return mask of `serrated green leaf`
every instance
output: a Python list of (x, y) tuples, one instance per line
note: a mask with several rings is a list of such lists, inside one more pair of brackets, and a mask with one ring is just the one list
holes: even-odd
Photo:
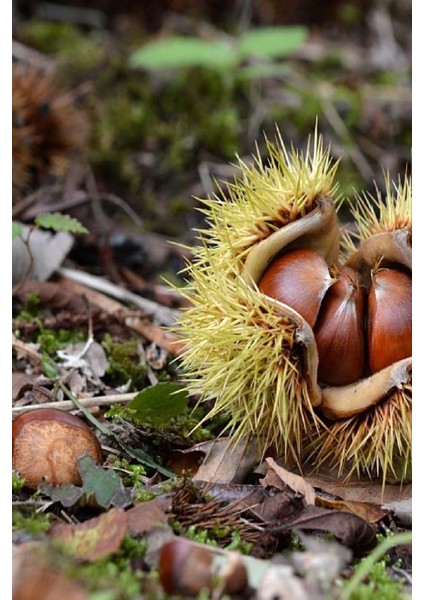
[(251, 56), (258, 56), (266, 58), (277, 58), (285, 56), (299, 49), (305, 43), (307, 36), (307, 28), (300, 26), (275, 26), (252, 29), (244, 33), (240, 36), (238, 50), (240, 58), (245, 58)]
[(55, 502), (59, 502), (65, 507), (70, 507), (74, 505), (79, 501), (83, 494), (83, 490), (79, 487), (72, 484), (68, 484), (60, 486), (45, 483), (39, 484), (39, 489), (42, 493), (47, 495), (52, 500)]
[(17, 237), (22, 233), (23, 229), (23, 228), (22, 224), (16, 221), (12, 221), (12, 240)]
[(57, 213), (44, 213), (36, 217), (35, 223), (39, 228), (52, 229), (56, 231), (67, 231), (73, 233), (88, 233), (88, 230), (76, 219), (68, 215), (56, 212)]
[(166, 39), (153, 42), (148, 44), (134, 52), (130, 58), (130, 65), (134, 67), (140, 67), (151, 70), (158, 69), (176, 69), (186, 67), (202, 66), (221, 69), (234, 63), (235, 57), (234, 49), (228, 44), (216, 41), (206, 40), (190, 37), (173, 36)]
[(183, 385), (168, 382), (164, 383), (159, 383), (153, 386), (143, 389), (127, 406), (134, 411), (134, 416), (137, 420), (146, 421), (155, 426), (159, 426), (168, 423), (171, 418), (182, 414), (188, 403), (188, 394), (185, 390)]
[(122, 508), (132, 503), (130, 491), (125, 488), (121, 479), (115, 471), (98, 466), (90, 456), (84, 456), (78, 460), (79, 470), (83, 481), (82, 490), (87, 497), (93, 495), (100, 506), (104, 508), (108, 508), (113, 505)]

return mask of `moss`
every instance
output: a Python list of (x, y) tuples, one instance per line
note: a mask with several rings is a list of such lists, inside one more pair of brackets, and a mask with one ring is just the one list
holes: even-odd
[(12, 493), (18, 495), (22, 490), (25, 486), (25, 480), (19, 476), (17, 472), (13, 470), (12, 473)]
[(139, 343), (137, 340), (119, 341), (114, 341), (110, 335), (106, 334), (103, 340), (102, 344), (106, 352), (109, 363), (109, 367), (106, 373), (105, 378), (109, 385), (118, 386), (126, 384), (130, 381), (129, 391), (135, 391), (143, 388), (146, 381), (147, 366), (140, 356)]
[(51, 518), (50, 514), (37, 512), (34, 508), (29, 508), (24, 512), (16, 508), (12, 508), (12, 526), (13, 530), (24, 530), (32, 536), (37, 537), (47, 532), (51, 525)]
[(59, 63), (60, 79), (67, 79), (77, 76), (79, 77), (99, 66), (105, 55), (104, 44), (95, 32), (86, 33), (74, 25), (67, 23), (61, 23), (39, 20), (34, 20), (23, 24), (21, 34), (26, 41), (42, 52), (56, 57)]
[(107, 593), (108, 600), (129, 600), (139, 596), (141, 590), (145, 587), (145, 582), (150, 578), (142, 570), (142, 560), (147, 547), (145, 540), (133, 538), (127, 535), (124, 539), (118, 552), (95, 562), (91, 564), (79, 564), (64, 555), (61, 561), (61, 566), (68, 577), (74, 580), (79, 580), (90, 595), (90, 598), (103, 598), (102, 593)]
[(146, 474), (145, 468), (139, 463), (132, 463), (127, 459), (113, 456), (105, 462), (109, 464), (114, 468), (117, 469), (125, 487), (132, 487), (132, 498), (134, 502), (146, 502), (151, 500), (156, 497), (156, 494), (149, 490), (145, 490), (143, 478)]
[(86, 340), (86, 335), (84, 331), (70, 330), (66, 329), (48, 330), (43, 328), (36, 338), (36, 342), (40, 345), (40, 351), (52, 357), (56, 354), (57, 350), (63, 349), (72, 344), (75, 344)]
[(410, 598), (404, 579), (393, 579), (387, 569), (387, 560), (382, 560), (373, 566), (366, 580), (358, 586), (351, 594), (349, 600), (374, 600), (377, 598), (387, 600), (406, 600)]

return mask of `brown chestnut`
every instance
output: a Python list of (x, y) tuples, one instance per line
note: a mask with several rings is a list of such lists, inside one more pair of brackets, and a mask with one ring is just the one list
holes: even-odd
[(331, 276), (327, 265), (324, 259), (314, 251), (304, 248), (297, 248), (289, 251), (277, 258), (268, 266), (258, 284), (259, 289), (268, 296), (286, 304), (296, 311), (313, 327), (316, 321), (323, 298), (329, 288), (335, 281)]
[(364, 327), (365, 305), (365, 288), (360, 284), (360, 274), (348, 267), (341, 267), (337, 281), (328, 291), (323, 301), (316, 325), (314, 330), (319, 359), (318, 370), (318, 379), (323, 383), (336, 386), (349, 384), (354, 382), (360, 378), (364, 370), (365, 362), (365, 342)]
[(410, 357), (412, 353), (412, 278), (409, 274), (399, 270), (386, 268), (379, 268), (371, 274), (371, 284), (368, 297), (367, 317), (368, 325), (368, 339), (369, 361), (371, 372), (374, 373), (402, 359)]
[(188, 596), (198, 596), (202, 590), (212, 591), (218, 589), (223, 593), (234, 594), (240, 593), (248, 587), (247, 571), (240, 555), (234, 552), (217, 551), (193, 542), (185, 538), (179, 537), (165, 543), (160, 550), (158, 565), (158, 570), (162, 586), (167, 593)]
[(102, 460), (102, 452), (100, 442), (89, 426), (80, 418), (58, 409), (46, 408), (32, 411), (19, 415), (12, 423), (12, 465), (24, 480), (27, 487), (34, 489), (43, 481), (56, 485), (61, 485), (71, 483), (78, 485), (82, 483), (78, 469), (78, 459), (85, 454), (91, 456), (96, 463), (100, 464)]

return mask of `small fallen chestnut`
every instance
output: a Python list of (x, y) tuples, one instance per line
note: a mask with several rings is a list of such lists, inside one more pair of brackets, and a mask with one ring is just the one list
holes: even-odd
[(233, 594), (241, 593), (248, 585), (247, 570), (239, 555), (234, 552), (221, 552), (201, 545), (184, 538), (180, 537), (169, 541), (162, 546), (159, 556), (158, 569), (161, 583), (165, 591), (170, 594), (180, 594), (186, 596), (196, 596), (203, 590), (211, 591), (217, 589), (222, 593)]
[(21, 414), (12, 423), (12, 467), (19, 472), (28, 488), (36, 489), (41, 482), (45, 481), (54, 485), (73, 484), (78, 485), (82, 483), (78, 469), (78, 459), (85, 454), (91, 456), (96, 463), (100, 464), (102, 460), (102, 452), (100, 442), (89, 426), (80, 418), (61, 410), (52, 408), (44, 408)]

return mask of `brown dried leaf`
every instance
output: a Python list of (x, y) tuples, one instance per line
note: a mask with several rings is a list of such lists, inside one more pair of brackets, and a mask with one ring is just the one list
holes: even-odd
[(13, 549), (13, 600), (46, 600), (56, 600), (60, 598), (64, 600), (87, 600), (88, 595), (78, 582), (69, 580), (66, 576), (49, 565), (46, 559), (40, 555), (21, 546)]
[(365, 520), (351, 513), (326, 509), (315, 506), (307, 506), (299, 517), (287, 523), (282, 527), (270, 530), (274, 533), (286, 531), (289, 529), (306, 530), (313, 530), (327, 532), (332, 534), (341, 542), (352, 549), (358, 557), (367, 553), (375, 547), (377, 543), (376, 533), (373, 527)]
[(381, 481), (375, 480), (362, 480), (358, 479), (353, 476), (347, 481), (344, 480), (344, 474), (333, 470), (325, 470), (321, 468), (319, 475), (313, 472), (304, 471), (304, 477), (313, 487), (347, 501), (362, 502), (369, 502), (375, 504), (383, 504), (394, 501), (398, 501), (411, 496), (412, 490), (412, 484), (392, 484), (386, 483), (383, 489)]
[(12, 371), (12, 400), (14, 401), (20, 397), (27, 390), (32, 388), (35, 383), (37, 379), (38, 375), (29, 375), (25, 373), (17, 371)]
[(137, 535), (145, 533), (158, 526), (168, 522), (169, 515), (168, 514), (172, 505), (172, 499), (165, 497), (157, 497), (152, 500), (144, 503), (139, 503), (127, 511), (128, 523), (128, 532), (132, 535)]
[[(269, 486), (276, 487), (279, 489), (284, 489), (285, 485), (289, 486), (294, 492), (302, 494), (307, 505), (315, 505), (315, 492), (313, 487), (302, 477), (287, 470), (275, 462), (273, 458), (269, 457), (265, 459), (269, 467), (267, 472), (264, 478), (260, 480), (261, 484), (265, 487)], [(284, 487), (280, 487), (282, 483)]]
[(170, 452), (167, 467), (173, 472), (180, 475), (185, 474), (194, 475), (198, 470), (204, 459), (204, 452), (190, 448), (189, 449), (183, 450), (175, 449)]
[(16, 290), (15, 295), (25, 304), (28, 294), (36, 293), (40, 300), (40, 304), (44, 307), (51, 308), (57, 310), (66, 310), (78, 313), (87, 311), (87, 302), (81, 293), (77, 294), (70, 290), (60, 283), (52, 282), (27, 282)]
[(235, 443), (231, 438), (217, 438), (217, 439), (197, 444), (186, 452), (200, 451), (205, 454), (205, 459), (195, 475), (192, 479), (207, 482), (234, 483), (241, 483), (249, 472), (257, 465), (260, 459), (260, 455), (256, 444), (246, 440), (241, 440)]
[(54, 524), (49, 531), (49, 535), (54, 539), (63, 542), (71, 553), (76, 558), (93, 562), (118, 551), (128, 528), (128, 517), (124, 510), (120, 508), (113, 508), (97, 517), (76, 525), (72, 524)]
[(315, 505), (321, 507), (336, 510), (350, 512), (364, 519), (369, 523), (376, 523), (380, 521), (389, 514), (389, 511), (384, 509), (379, 505), (368, 502), (361, 502), (332, 499), (317, 494)]

